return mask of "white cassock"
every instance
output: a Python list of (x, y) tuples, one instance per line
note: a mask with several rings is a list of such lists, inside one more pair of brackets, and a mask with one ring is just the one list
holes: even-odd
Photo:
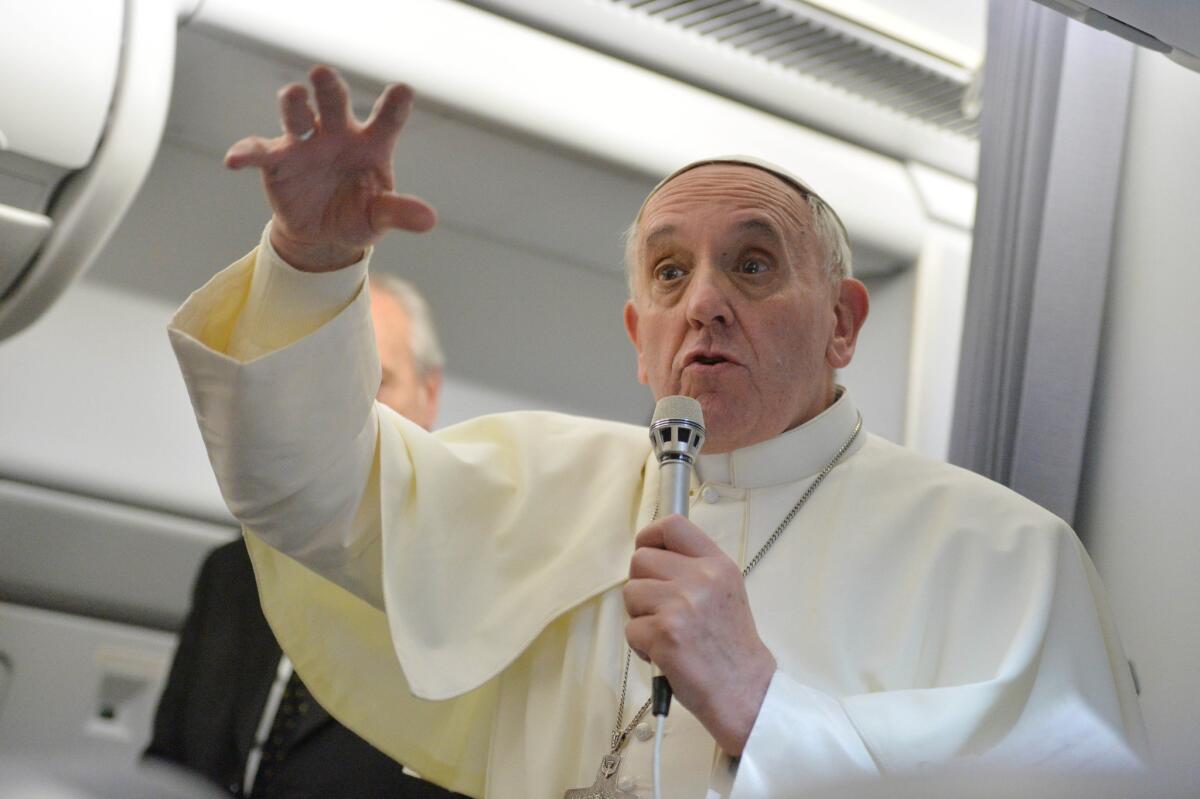
[[(652, 518), (657, 476), (645, 428), (545, 413), (488, 416), (430, 434), (373, 401), (379, 373), (362, 264), (326, 275), (299, 274), (273, 256), (265, 235), (259, 251), (219, 274), (180, 308), (169, 329), (223, 495), (245, 527), (266, 616), (313, 695), (342, 723), (427, 778), (473, 796), (550, 798), (593, 781), (614, 724), (625, 651), (622, 593), (636, 532)], [(833, 780), (961, 763), (1117, 771), (1137, 767), (1145, 736), (1131, 680), (1095, 571), (1073, 532), (1058, 518), (993, 482), (863, 434), (746, 582), (759, 633), (779, 663), (742, 757), (732, 762), (678, 701), (669, 718), (663, 752), (665, 794), (671, 797), (791, 797)], [(739, 565), (750, 559), (849, 435), (858, 413), (846, 392), (822, 415), (776, 438), (729, 454), (700, 457), (690, 516)], [(617, 785), (627, 795), (649, 796), (652, 743), (642, 730), (624, 747)], [(627, 720), (649, 694), (648, 668), (634, 657), (624, 713)]]

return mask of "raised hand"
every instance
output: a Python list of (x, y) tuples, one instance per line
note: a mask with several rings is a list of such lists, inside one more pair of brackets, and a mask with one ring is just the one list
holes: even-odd
[(395, 194), (392, 158), (395, 143), (412, 107), (413, 92), (406, 84), (389, 85), (377, 100), (369, 119), (361, 124), (350, 111), (348, 87), (335, 71), (323, 65), (310, 70), (317, 111), (310, 105), (307, 87), (299, 83), (287, 85), (278, 94), (284, 133), (272, 139), (250, 136), (235, 143), (225, 155), (225, 165), (232, 169), (259, 167), (273, 213), (271, 242), (280, 256), (295, 268), (313, 272), (332, 271), (360, 260), (365, 249), (392, 228), (424, 233), (437, 223), (434, 209), (416, 196)]
[(673, 515), (649, 525), (639, 533), (623, 595), (630, 618), (625, 632), (632, 650), (653, 661), (670, 681), (675, 697), (693, 713), (728, 755), (741, 755), (776, 668), (775, 659), (757, 633), (740, 570), (701, 529), (682, 516)]

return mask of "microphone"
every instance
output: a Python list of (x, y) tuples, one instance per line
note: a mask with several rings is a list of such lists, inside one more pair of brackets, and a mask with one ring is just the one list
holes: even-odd
[[(690, 397), (676, 395), (664, 397), (657, 402), (649, 433), (659, 466), (660, 482), (658, 518), (677, 513), (687, 518), (689, 508), (689, 492), (693, 467), (705, 437), (702, 409), (698, 401)], [(672, 694), (669, 682), (657, 667), (652, 665), (652, 711), (654, 716), (665, 716), (669, 711)]]

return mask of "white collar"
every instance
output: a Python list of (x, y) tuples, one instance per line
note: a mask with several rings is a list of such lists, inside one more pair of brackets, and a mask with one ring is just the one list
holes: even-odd
[[(849, 436), (857, 420), (858, 412), (846, 389), (839, 387), (840, 394), (828, 408), (808, 421), (771, 439), (724, 454), (700, 455), (696, 468), (696, 476), (699, 481), (743, 488), (759, 488), (793, 482), (814, 476), (826, 466)], [(860, 435), (846, 455), (851, 455), (863, 445), (866, 436)]]

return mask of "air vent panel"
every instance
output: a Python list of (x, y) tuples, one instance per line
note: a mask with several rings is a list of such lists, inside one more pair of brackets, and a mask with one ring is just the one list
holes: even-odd
[(970, 69), (804, 3), (764, 0), (610, 0), (611, 4), (652, 21), (700, 37), (781, 70), (807, 76), (939, 129), (972, 138), (978, 135), (977, 109), (966, 101), (974, 75)]

